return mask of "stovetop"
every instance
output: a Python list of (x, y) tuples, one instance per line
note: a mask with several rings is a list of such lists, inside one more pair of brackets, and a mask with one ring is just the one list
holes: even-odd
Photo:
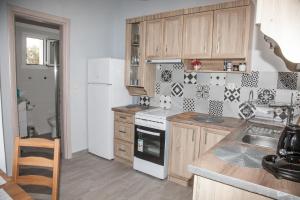
[(141, 117), (151, 117), (161, 119), (167, 120), (165, 119), (169, 116), (175, 115), (181, 113), (181, 111), (179, 110), (171, 109), (157, 108), (153, 108), (155, 109), (144, 110), (136, 113), (136, 116)]

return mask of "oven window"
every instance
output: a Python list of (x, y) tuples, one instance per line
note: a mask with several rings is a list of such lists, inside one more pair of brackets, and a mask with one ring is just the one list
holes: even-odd
[(163, 165), (164, 161), (164, 155), (165, 135), (165, 131), (159, 130), (154, 129), (140, 126), (136, 126), (135, 131), (135, 156), (144, 160), (145, 160), (162, 165)]

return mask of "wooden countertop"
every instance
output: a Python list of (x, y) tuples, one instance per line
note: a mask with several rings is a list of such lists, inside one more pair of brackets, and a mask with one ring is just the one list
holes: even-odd
[[(240, 133), (240, 129), (226, 136), (223, 140), (210, 150), (204, 154), (196, 162), (189, 166), (190, 171), (195, 174), (230, 185), (253, 192), (267, 196), (277, 199), (285, 199), (288, 195), (289, 199), (300, 199), (300, 183), (290, 181), (283, 179), (277, 179), (271, 174), (266, 171), (262, 168), (255, 168), (241, 167), (237, 165), (231, 164), (216, 157), (213, 152), (217, 148), (226, 145), (230, 146), (239, 145), (243, 145), (246, 147), (255, 148), (258, 150), (266, 152), (268, 154), (274, 154), (274, 150), (263, 148), (258, 147), (251, 145), (245, 144), (240, 142), (236, 139)], [(209, 177), (205, 177), (206, 176), (211, 176)]]
[(168, 117), (167, 120), (173, 122), (183, 123), (193, 125), (210, 128), (222, 129), (223, 130), (233, 131), (237, 129), (242, 126), (245, 122), (245, 121), (240, 119), (229, 117), (223, 117), (224, 121), (220, 123), (211, 123), (199, 122), (193, 119), (195, 117), (198, 115), (203, 116), (209, 116), (208, 114), (204, 114), (195, 112), (187, 112), (183, 113)]
[(111, 109), (113, 110), (111, 111), (120, 112), (131, 114), (135, 114), (137, 112), (149, 109), (156, 108), (151, 106), (147, 108), (146, 108), (137, 104), (133, 104), (131, 105), (123, 106), (119, 107), (115, 107)]

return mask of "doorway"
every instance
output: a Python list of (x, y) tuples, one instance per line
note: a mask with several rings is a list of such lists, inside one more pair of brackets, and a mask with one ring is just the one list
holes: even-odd
[(25, 137), (32, 137), (61, 138), (61, 149), (63, 157), (68, 159), (72, 157), (69, 122), (70, 121), (69, 112), (69, 20), (65, 18), (51, 15), (14, 6), (10, 6), (9, 24), (10, 40), (10, 48), (11, 78), (10, 76), (11, 84), (12, 94), (17, 94), (12, 97), (14, 106), (13, 110), (14, 120), (13, 120), (16, 136)]

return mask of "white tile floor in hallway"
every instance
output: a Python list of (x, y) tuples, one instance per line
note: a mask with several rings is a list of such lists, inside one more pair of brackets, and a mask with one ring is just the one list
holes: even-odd
[(89, 154), (86, 152), (75, 153), (72, 160), (63, 160), (61, 170), (60, 200), (192, 200), (192, 187), (186, 188), (165, 180), (163, 181), (141, 173), (134, 170), (130, 167), (115, 161), (108, 161)]

